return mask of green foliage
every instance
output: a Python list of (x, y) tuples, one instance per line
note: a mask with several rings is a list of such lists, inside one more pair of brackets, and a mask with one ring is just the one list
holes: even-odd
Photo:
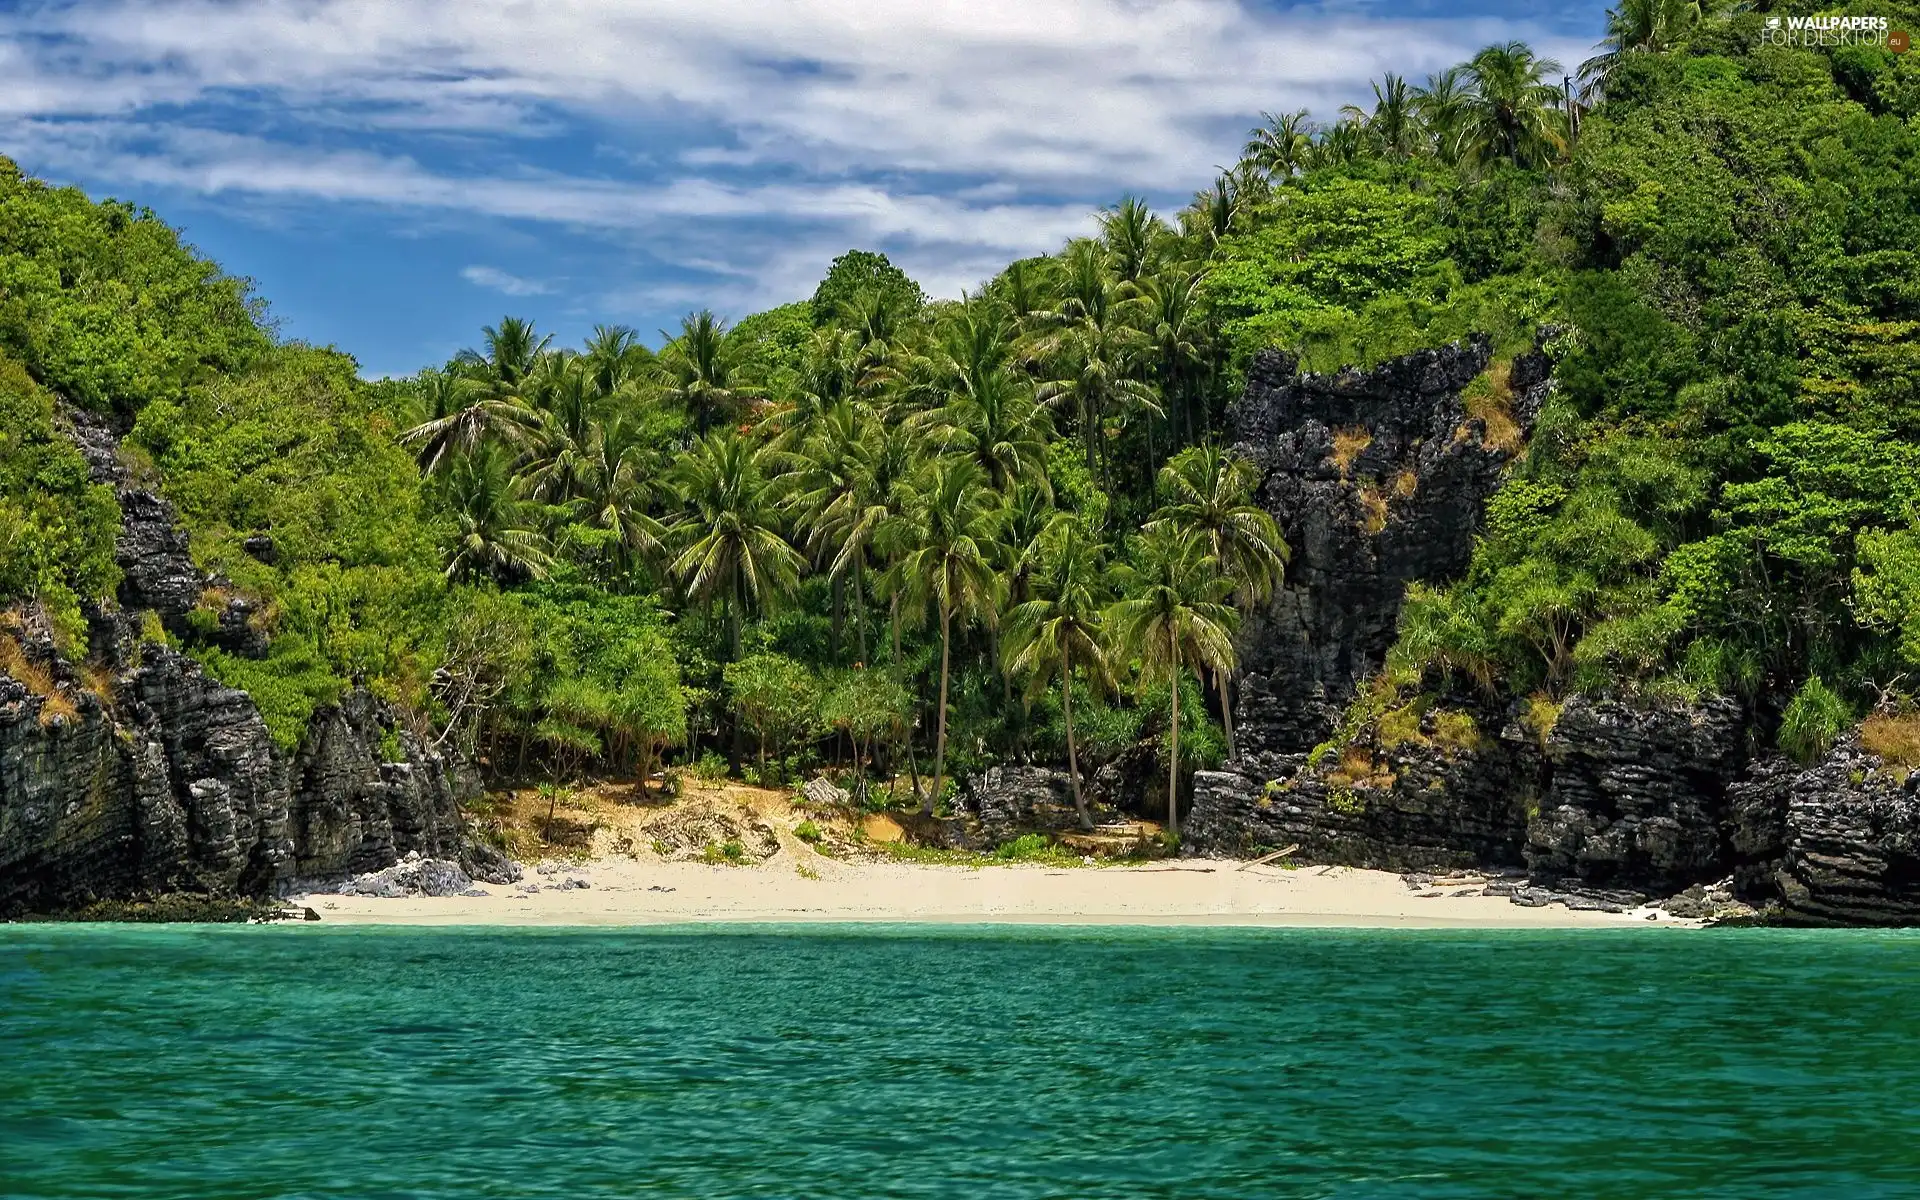
[[(1063, 754), (1070, 699), (1076, 743), (1095, 760), (1158, 737), (1174, 777), (1225, 752), (1208, 700), (1234, 666), (1233, 628), (1281, 580), (1287, 549), (1257, 499), (1258, 470), (1223, 453), (1226, 410), (1256, 351), (1276, 346), (1321, 372), (1473, 337), (1491, 341), (1494, 365), (1467, 389), (1464, 437), (1514, 452), (1465, 572), (1444, 586), (1411, 587), (1382, 686), (1357, 703), (1343, 732), (1469, 743), (1481, 736), (1433, 707), (1430, 672), (1545, 713), (1579, 690), (1669, 698), (1730, 691), (1790, 712), (1794, 752), (1823, 743), (1844, 711), (1920, 661), (1920, 62), (1852, 47), (1823, 54), (1764, 46), (1755, 14), (1660, 3), (1610, 13), (1607, 45), (1579, 71), (1590, 102), (1575, 130), (1551, 64), (1520, 43), (1491, 46), (1420, 86), (1388, 76), (1367, 108), (1269, 116), (1240, 161), (1171, 220), (1128, 197), (1103, 212), (1098, 235), (1011, 265), (965, 302), (933, 303), (882, 255), (857, 250), (837, 259), (811, 299), (749, 317), (732, 331), (708, 309), (689, 314), (657, 357), (616, 326), (569, 350), (511, 316), (484, 330), (481, 346), (411, 380), (366, 384), (342, 354), (272, 341), (246, 293), (145, 213), (0, 173), (0, 601), (39, 601), (77, 653), (81, 602), (113, 591), (113, 504), (54, 431), (50, 394), (136, 418), (125, 456), (178, 506), (197, 561), (255, 603), (268, 657), (240, 660), (208, 647), (219, 593), (177, 634), (219, 676), (255, 690), (283, 746), (348, 683), (364, 683), (499, 772), (650, 769), (668, 747), (757, 735), (764, 779), (851, 742), (857, 777), (930, 765), (936, 780), (1016, 755)], [(1506, 371), (1550, 327), (1557, 384), (1529, 431)], [(1056, 578), (1065, 528), (1085, 541), (1084, 576), (1069, 590)]]
[(0, 157), (0, 352), (19, 360), (42, 385), (91, 409), (132, 411), (153, 400), (175, 398), (204, 374), (240, 369), (269, 344), (244, 281), (228, 277), (181, 242), (177, 233), (145, 210), (115, 201), (92, 203), (76, 188), (55, 189), (23, 175), (13, 162)]
[(917, 315), (927, 300), (921, 288), (882, 253), (855, 249), (837, 257), (808, 304), (813, 325), (820, 326), (848, 317), (862, 294), (875, 295), (895, 317), (911, 317)]
[(1859, 566), (1853, 571), (1854, 611), (1863, 623), (1896, 638), (1900, 656), (1909, 666), (1920, 667), (1920, 530), (1909, 529), (1896, 531), (1870, 530), (1861, 534), (1857, 544)]
[(729, 767), (724, 757), (716, 753), (708, 752), (703, 754), (691, 768), (695, 776), (705, 781), (712, 782), (724, 779), (729, 772)]
[(110, 488), (92, 484), (86, 462), (71, 442), (55, 430), (52, 400), (19, 365), (0, 352), (0, 606), (28, 599), (46, 607), (64, 652), (73, 653), (83, 648), (85, 629), (78, 602), (110, 596), (120, 579), (113, 552), (119, 528), (119, 511)]
[(824, 833), (812, 819), (806, 819), (796, 826), (794, 832), (796, 838), (811, 845), (821, 842), (824, 837)]
[(1818, 674), (1808, 678), (1787, 706), (1782, 716), (1779, 738), (1781, 748), (1800, 762), (1811, 762), (1825, 755), (1853, 719), (1853, 714), (1840, 696), (1827, 686)]
[(289, 753), (303, 740), (316, 709), (335, 703), (346, 690), (346, 682), (333, 672), (310, 641), (298, 636), (283, 636), (275, 640), (265, 660), (248, 659), (213, 647), (198, 648), (194, 654), (213, 678), (226, 685), (246, 691), (252, 696), (277, 747)]
[(807, 366), (808, 348), (813, 332), (812, 305), (807, 302), (793, 302), (744, 318), (732, 328), (730, 339), (737, 348), (741, 366), (750, 374), (767, 380), (782, 372), (798, 374)]
[(759, 653), (727, 665), (724, 675), (729, 694), (742, 721), (758, 736), (762, 771), (770, 748), (776, 762), (794, 741), (814, 734), (820, 726), (822, 698), (816, 674), (804, 664), (779, 654)]
[(1431, 199), (1366, 180), (1337, 178), (1284, 194), (1253, 231), (1223, 241), (1202, 290), (1206, 304), (1242, 357), (1269, 345), (1297, 345), (1316, 317), (1330, 311), (1349, 316), (1380, 296), (1409, 290), (1422, 275), (1437, 269), (1445, 257), (1446, 239), (1433, 220)]

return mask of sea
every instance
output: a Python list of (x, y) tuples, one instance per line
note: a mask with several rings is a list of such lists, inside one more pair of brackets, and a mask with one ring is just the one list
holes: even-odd
[(620, 929), (0, 925), (0, 1196), (14, 1198), (255, 1198), (940, 1197), (1346, 1197), (1441, 1198), (1920, 1197), (1920, 936), (1909, 932), (1617, 929), (1479, 931), (995, 926), (691, 926)]

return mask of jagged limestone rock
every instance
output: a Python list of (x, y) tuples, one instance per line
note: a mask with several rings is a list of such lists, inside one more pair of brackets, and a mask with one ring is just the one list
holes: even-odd
[[(20, 682), (0, 674), (0, 916), (166, 893), (262, 897), (389, 866), (409, 851), (460, 862), (467, 873), (504, 882), (518, 875), (500, 853), (469, 842), (459, 804), (476, 784), (462, 763), (420, 744), (381, 701), (358, 689), (316, 713), (295, 754), (286, 757), (274, 744), (251, 696), (213, 680), (190, 656), (139, 637), (138, 612), (155, 611), (169, 630), (182, 629), (209, 581), (193, 565), (166, 501), (132, 485), (117, 455), (117, 440), (104, 419), (70, 410), (62, 415), (97, 481), (114, 486), (124, 518), (116, 553), (125, 574), (118, 603), (88, 606), (90, 654), (110, 677), (98, 694), (80, 686), (75, 672), (32, 636), (28, 655), (40, 654), (68, 715)], [(232, 626), (227, 648), (244, 652), (254, 634), (245, 604), (228, 603), (220, 620)]]
[(1713, 698), (1694, 705), (1640, 705), (1576, 697), (1565, 705), (1545, 748), (1552, 768), (1551, 785), (1528, 832), (1527, 862), (1535, 878), (1602, 887), (1624, 887), (1661, 895), (1726, 875), (1728, 788), (1746, 763), (1745, 714), (1731, 701)]
[[(1484, 509), (1551, 387), (1547, 359), (1537, 353), (1516, 358), (1507, 377), (1512, 397), (1496, 421), (1470, 415), (1461, 394), (1491, 363), (1490, 346), (1478, 340), (1404, 356), (1370, 371), (1301, 376), (1289, 355), (1263, 351), (1250, 366), (1246, 391), (1232, 409), (1238, 449), (1262, 466), (1261, 503), (1274, 515), (1292, 551), (1285, 586), (1244, 625), (1238, 639), (1243, 674), (1234, 687), (1238, 756), (1219, 771), (1198, 773), (1184, 843), (1191, 852), (1220, 853), (1299, 842), (1306, 856), (1358, 865), (1401, 867), (1518, 863), (1524, 841), (1526, 804), (1536, 789), (1537, 755), (1523, 745), (1478, 759), (1403, 748), (1404, 770), (1385, 762), (1364, 788), (1328, 781), (1338, 764), (1307, 772), (1305, 754), (1332, 734), (1342, 711), (1385, 660), (1409, 583), (1445, 581), (1466, 569)], [(1498, 714), (1490, 721), (1496, 731), (1510, 722)]]

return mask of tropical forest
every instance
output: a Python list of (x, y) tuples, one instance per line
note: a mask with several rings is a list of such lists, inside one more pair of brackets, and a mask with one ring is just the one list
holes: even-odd
[[(1482, 346), (1486, 366), (1466, 389), (1473, 441), (1505, 456), (1461, 572), (1408, 585), (1390, 653), (1349, 686), (1353, 730), (1450, 691), (1548, 717), (1584, 697), (1645, 708), (1723, 697), (1740, 706), (1751, 753), (1811, 765), (1868, 721), (1889, 762), (1920, 758), (1920, 57), (1883, 46), (1789, 47), (1762, 37), (1768, 16), (1807, 7), (1622, 0), (1591, 60), (1563, 63), (1505, 42), (1428, 77), (1374, 80), (1370, 104), (1263, 115), (1240, 154), (1174, 212), (1119, 194), (1084, 237), (1006, 267), (961, 296), (932, 296), (881, 253), (855, 248), (826, 264), (813, 294), (755, 314), (696, 310), (666, 331), (604, 324), (573, 345), (510, 313), (471, 335), (470, 349), (403, 378), (367, 378), (350, 350), (282, 338), (266, 297), (204, 257), (137, 201), (93, 200), (0, 161), (0, 593), (13, 612), (0, 663), (55, 715), (90, 688), (113, 705), (93, 626), (122, 583), (121, 506), (68, 434), (75, 415), (112, 429), (127, 481), (171, 505), (200, 578), (186, 617), (136, 629), (254, 700), (280, 755), (294, 757), (318, 715), (363, 690), (396, 716), (391, 733), (469, 763), (489, 788), (612, 777), (663, 790), (682, 772), (789, 789), (828, 772), (867, 808), (948, 815), (965, 780), (1000, 764), (1065, 769), (1079, 821), (1091, 822), (1087, 777), (1125, 751), (1147, 747), (1170, 846), (1194, 778), (1242, 755), (1241, 660), (1291, 585), (1306, 524), (1277, 502), (1234, 417), (1253, 376), (1340, 381), (1449, 344)], [(1509, 375), (1530, 354), (1551, 364), (1539, 411), (1516, 417)], [(1382, 480), (1380, 520), (1400, 501)]]

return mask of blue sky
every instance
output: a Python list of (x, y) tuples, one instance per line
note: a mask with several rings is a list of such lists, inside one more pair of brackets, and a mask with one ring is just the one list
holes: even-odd
[(936, 295), (956, 296), (1014, 257), (1055, 249), (1125, 191), (1174, 208), (1230, 160), (1260, 111), (1305, 107), (1328, 117), (1386, 70), (1418, 80), (1489, 42), (1521, 38), (1573, 67), (1600, 35), (1602, 4), (1555, 10), (1501, 0), (1285, 5), (1234, 0), (169, 0), (0, 1), (0, 149), (35, 175), (151, 206), (230, 271), (255, 278), (287, 335), (349, 350), (370, 374), (406, 373), (447, 358), (505, 312), (526, 316), (570, 342), (599, 322), (632, 324), (649, 339), (698, 306), (734, 317), (808, 295), (833, 256), (852, 246), (885, 250)]

